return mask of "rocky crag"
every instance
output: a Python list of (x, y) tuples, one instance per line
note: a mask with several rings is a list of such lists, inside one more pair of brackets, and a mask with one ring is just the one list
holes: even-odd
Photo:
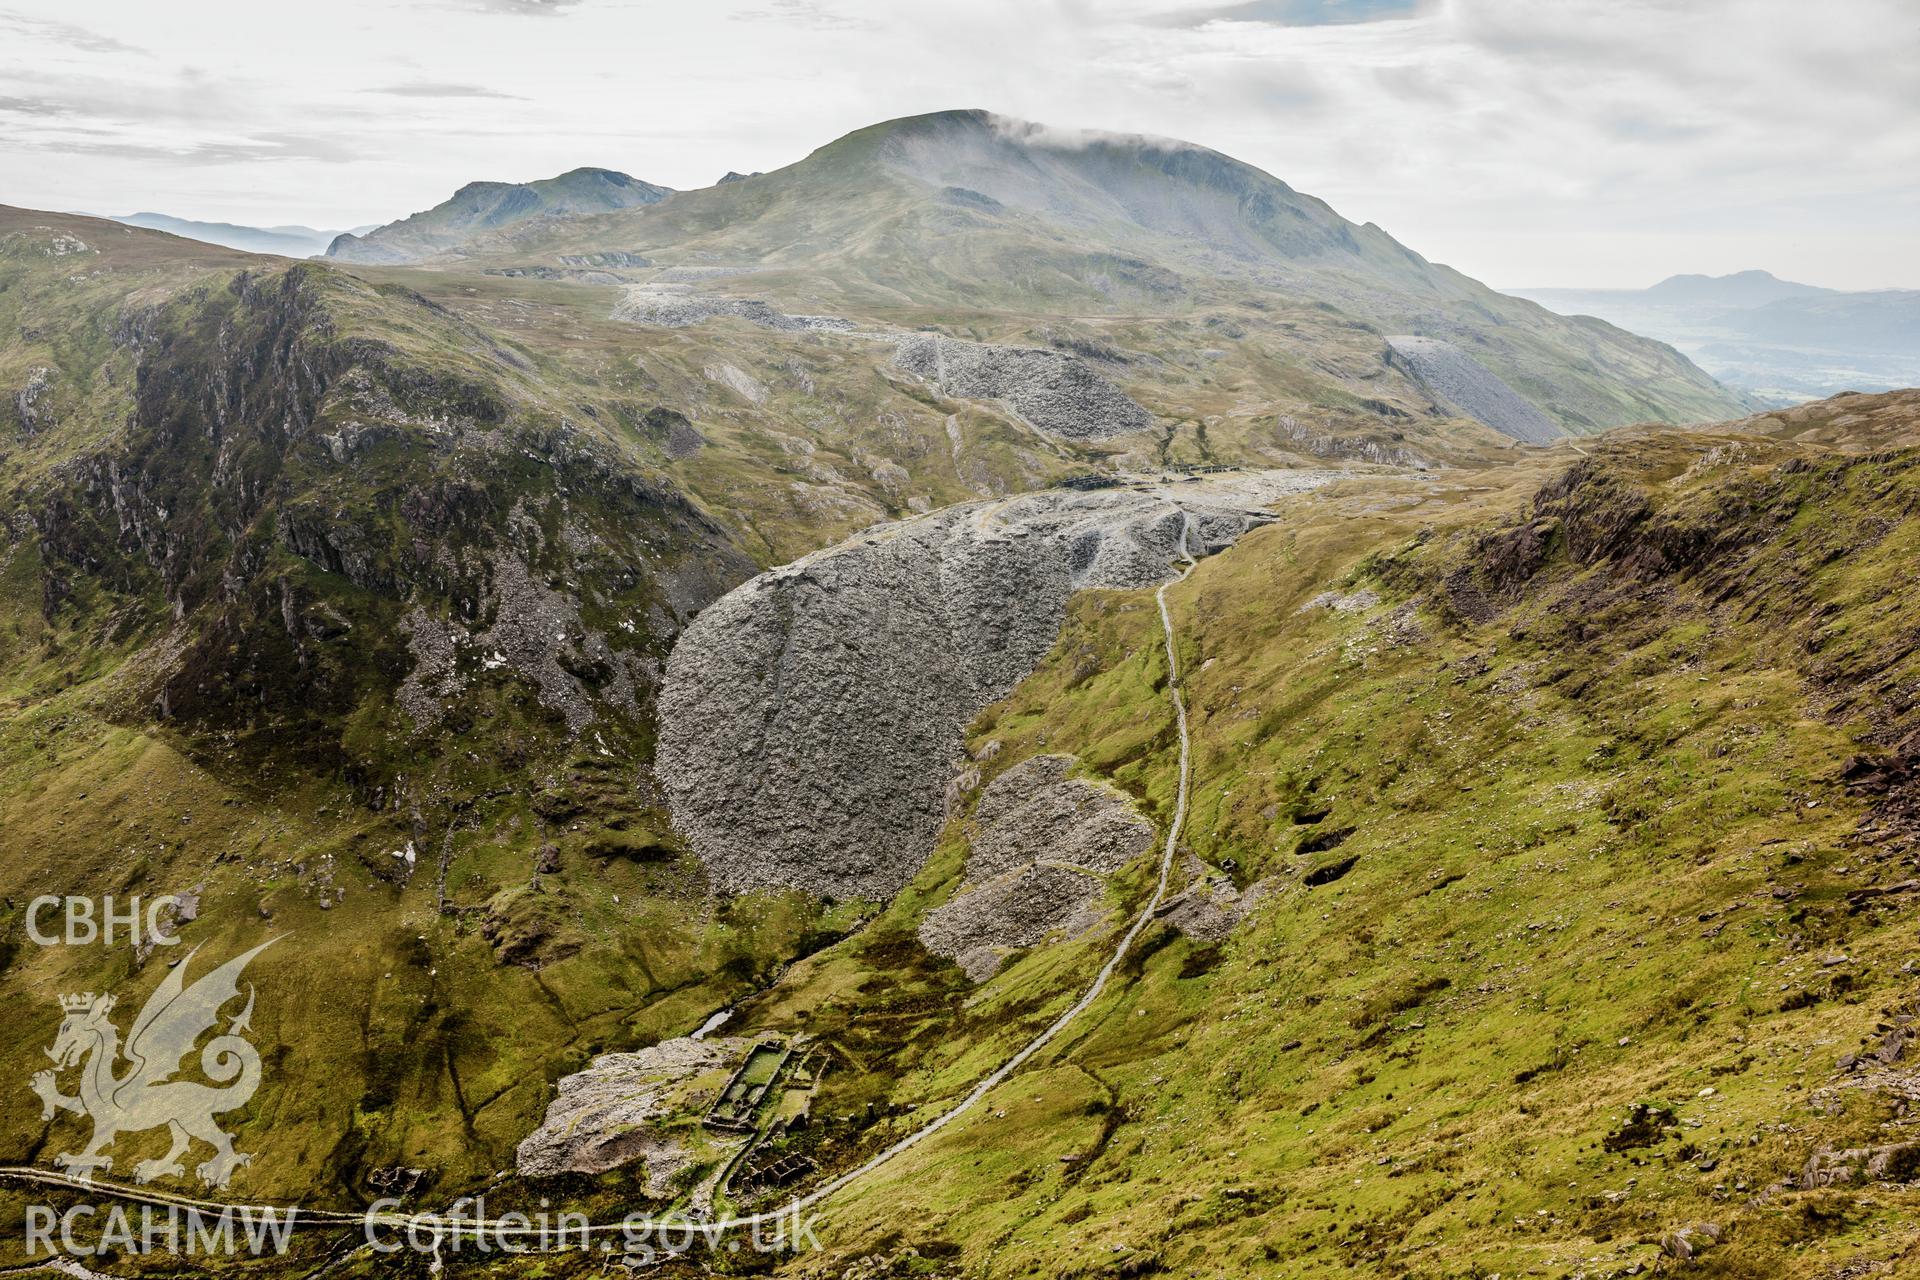
[[(71, 456), (17, 493), (12, 529), (33, 533), (40, 614), (80, 626), (111, 610), (116, 636), (155, 645), (127, 696), (182, 734), (348, 778), (361, 798), (388, 806), (439, 744), (489, 718), (559, 752), (588, 730), (635, 732), (646, 722), (666, 645), (683, 621), (751, 570), (722, 527), (677, 489), (550, 408), (512, 357), (414, 295), (382, 292), (315, 263), (247, 272), (122, 319), (114, 350), (130, 381), (128, 414), (116, 434), (85, 442), (59, 418), (74, 392), (34, 367), (14, 405), (42, 450), (73, 442)], [(680, 416), (656, 409), (667, 451), (697, 449), (700, 437)]]
[(1260, 508), (1285, 494), (1318, 486), (1335, 472), (1272, 472), (1168, 487), (1084, 492), (1049, 491), (1000, 502), (964, 505), (885, 526), (755, 578), (720, 599), (689, 626), (671, 655), (660, 703), (659, 771), (677, 824), (725, 891), (790, 885), (835, 898), (891, 896), (921, 867), (945, 816), (945, 785), (967, 721), (1023, 678), (1056, 641), (1070, 595), (1083, 588), (1139, 589), (1164, 581), (1184, 549), (1197, 556), (1222, 549), (1268, 518)]

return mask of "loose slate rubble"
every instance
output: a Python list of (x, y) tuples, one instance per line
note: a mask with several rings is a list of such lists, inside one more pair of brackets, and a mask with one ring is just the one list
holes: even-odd
[(1073, 937), (1098, 923), (1105, 914), (1097, 908), (1106, 877), (1153, 848), (1154, 831), (1129, 798), (1100, 782), (1068, 776), (1075, 760), (1067, 756), (1042, 754), (1001, 773), (983, 792), (973, 820), (974, 833), (966, 871), (968, 885), (955, 897), (927, 915), (919, 934), (929, 951), (956, 960), (975, 982), (990, 976), (1009, 951), (1039, 943), (1055, 933)]
[(670, 1194), (673, 1177), (694, 1158), (675, 1130), (657, 1122), (678, 1115), (674, 1095), (678, 1086), (696, 1075), (725, 1066), (743, 1053), (747, 1043), (738, 1039), (696, 1039), (682, 1036), (630, 1053), (604, 1054), (593, 1059), (586, 1069), (560, 1079), (541, 1126), (517, 1145), (516, 1172), (530, 1178), (572, 1173), (597, 1174), (639, 1160), (644, 1161), (648, 1196), (659, 1198)]
[(1220, 550), (1269, 516), (1233, 502), (1257, 491), (1263, 502), (1327, 482), (1333, 472), (1278, 473), (1243, 479), (1225, 496), (1197, 484), (1159, 490), (1048, 491), (999, 502), (969, 504), (873, 528), (853, 539), (752, 579), (705, 609), (675, 644), (659, 702), (661, 729), (656, 770), (667, 789), (673, 820), (723, 892), (792, 886), (837, 899), (891, 897), (921, 868), (945, 819), (945, 783), (962, 751), (964, 727), (980, 709), (1009, 692), (1054, 645), (1072, 593), (1085, 587), (1141, 589), (1171, 578), (1184, 541), (1195, 556)]
[(1000, 402), (1034, 428), (1046, 434), (1073, 441), (1103, 440), (1154, 426), (1154, 416), (1105, 379), (1085, 358), (1058, 350), (973, 343), (936, 334), (918, 333), (901, 337), (893, 358), (899, 367), (931, 383), (946, 395)]

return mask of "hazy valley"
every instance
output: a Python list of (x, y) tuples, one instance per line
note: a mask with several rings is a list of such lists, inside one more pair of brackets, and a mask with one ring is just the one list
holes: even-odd
[(1908, 387), (1920, 381), (1920, 290), (1892, 290), (1846, 292), (1782, 281), (1761, 270), (1721, 277), (1675, 276), (1647, 290), (1509, 289), (1559, 313), (1592, 315), (1674, 345), (1723, 382), (1773, 405), (1786, 405), (1848, 391), (1872, 392)]

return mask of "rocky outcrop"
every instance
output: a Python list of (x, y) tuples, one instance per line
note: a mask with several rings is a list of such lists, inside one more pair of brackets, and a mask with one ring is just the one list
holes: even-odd
[(956, 960), (975, 982), (992, 975), (1009, 951), (1034, 945), (1053, 935), (1076, 936), (1100, 921), (1099, 900), (1105, 878), (1153, 848), (1154, 830), (1128, 797), (1099, 782), (1069, 776), (1073, 757), (1042, 754), (1005, 771), (983, 790), (973, 818), (965, 886), (958, 895), (928, 914), (918, 932), (929, 951)]
[(643, 434), (658, 444), (669, 458), (678, 459), (688, 457), (699, 451), (708, 442), (685, 415), (669, 407), (657, 406), (643, 416), (640, 424)]
[(644, 1161), (647, 1195), (659, 1199), (671, 1194), (673, 1177), (694, 1159), (679, 1131), (658, 1123), (685, 1110), (675, 1105), (680, 1086), (702, 1073), (721, 1069), (741, 1055), (746, 1045), (737, 1039), (695, 1039), (683, 1036), (631, 1053), (607, 1054), (594, 1058), (585, 1070), (560, 1079), (541, 1126), (517, 1145), (515, 1169), (523, 1177), (545, 1177), (568, 1173), (597, 1174), (637, 1161)]
[(1819, 1148), (1806, 1162), (1799, 1180), (1801, 1189), (1854, 1185), (1869, 1182), (1888, 1182), (1909, 1183), (1920, 1179), (1920, 1142), (1904, 1142), (1871, 1147), (1836, 1150), (1830, 1147)]
[[(383, 299), (355, 279), (315, 263), (238, 275), (226, 290), (189, 292), (166, 304), (138, 347), (132, 412), (124, 427), (65, 462), (28, 508), (38, 538), (43, 609), (78, 619), (103, 593), (158, 602), (148, 635), (168, 637), (145, 670), (154, 712), (185, 736), (255, 737), (277, 762), (295, 759), (320, 776), (347, 775), (366, 800), (387, 804), (419, 761), (509, 707), (536, 711), (518, 749), (559, 749), (587, 733), (638, 735), (648, 719), (668, 640), (689, 616), (752, 570), (721, 528), (660, 476), (637, 467), (603, 442), (508, 394), (518, 368), (505, 359), (441, 360), (471, 336), (422, 299)], [(368, 307), (403, 307), (418, 350), (361, 335)], [(376, 732), (349, 726), (368, 707), (393, 716)]]
[(899, 367), (929, 382), (946, 395), (1001, 402), (1024, 421), (1043, 433), (1070, 440), (1100, 440), (1152, 427), (1154, 416), (1102, 377), (1089, 362), (1075, 355), (1055, 350), (974, 343), (934, 334), (910, 334), (899, 339), (894, 358)]
[(1276, 887), (1272, 879), (1257, 881), (1242, 891), (1230, 879), (1189, 854), (1185, 862), (1186, 886), (1163, 902), (1155, 914), (1157, 918), (1197, 941), (1207, 943), (1220, 941), (1237, 929), (1249, 915)]
[[(419, 728), (435, 728), (472, 680), (485, 672), (506, 669), (533, 686), (538, 703), (561, 718), (575, 736), (593, 722), (604, 703), (630, 713), (637, 712), (636, 691), (655, 682), (658, 667), (650, 658), (611, 646), (605, 633), (583, 625), (578, 599), (536, 577), (522, 558), (510, 550), (495, 550), (486, 556), (489, 573), (481, 608), (492, 623), (483, 628), (435, 618), (418, 605), (401, 618), (414, 666), (395, 691), (395, 699)], [(461, 649), (471, 650), (474, 662), (460, 663)]]
[(1025, 676), (1055, 643), (1071, 593), (1085, 587), (1141, 588), (1166, 580), (1184, 545), (1196, 556), (1221, 549), (1266, 518), (1259, 505), (1326, 481), (1329, 472), (1263, 473), (1155, 489), (1046, 492), (998, 502), (965, 505), (885, 526), (751, 580), (716, 602), (688, 627), (670, 656), (662, 697), (657, 770), (668, 791), (674, 820), (724, 891), (791, 885), (835, 898), (891, 896), (920, 868), (945, 817), (944, 784), (970, 718)]
[(30, 369), (26, 381), (15, 396), (15, 406), (21, 434), (30, 438), (38, 435), (54, 423), (52, 404), (52, 369), (37, 366)]
[(1528, 443), (1547, 444), (1567, 434), (1558, 424), (1464, 350), (1444, 340), (1414, 336), (1389, 336), (1389, 362), (1400, 365), (1446, 408), (1480, 422), (1509, 437)]

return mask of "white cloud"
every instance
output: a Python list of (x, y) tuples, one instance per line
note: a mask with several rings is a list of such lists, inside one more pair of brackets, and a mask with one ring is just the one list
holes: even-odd
[(472, 178), (527, 179), (595, 163), (679, 188), (708, 184), (724, 172), (775, 169), (845, 131), (892, 116), (971, 105), (1050, 126), (1186, 138), (1253, 162), (1358, 220), (1375, 220), (1420, 252), (1498, 284), (1642, 284), (1674, 271), (1760, 267), (1830, 285), (1920, 285), (1920, 77), (1920, 30), (1909, 0), (1477, 0), (1104, 0), (729, 0), (671, 5), (637, 0), (337, 0), (324, 11), (216, 0), (157, 6), (134, 0), (18, 0), (0, 19), (0, 201), (61, 208), (146, 208), (221, 220), (339, 225), (386, 219), (432, 204)]

